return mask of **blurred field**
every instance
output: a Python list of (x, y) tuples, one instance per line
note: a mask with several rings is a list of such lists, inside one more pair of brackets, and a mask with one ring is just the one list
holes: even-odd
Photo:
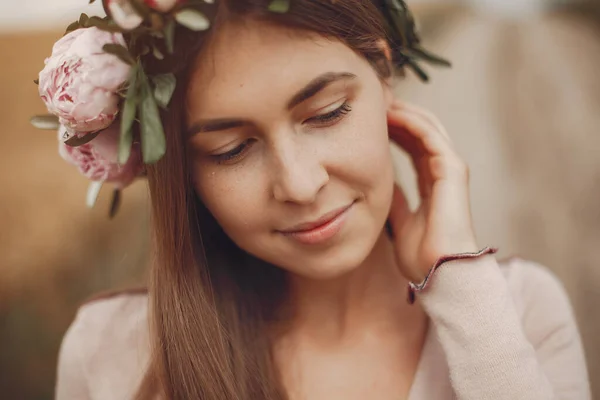
[(5, 61), (0, 65), (0, 114), (0, 189), (0, 399), (51, 399), (53, 390), (56, 358), (60, 341), (79, 303), (92, 293), (106, 289), (132, 285), (140, 282), (147, 259), (146, 250), (148, 241), (147, 194), (144, 181), (137, 183), (126, 192), (120, 213), (112, 221), (107, 218), (110, 190), (104, 190), (94, 210), (85, 208), (86, 180), (58, 156), (55, 132), (35, 130), (27, 122), (31, 115), (45, 112), (33, 82), (60, 31), (40, 34), (0, 35), (0, 53)]
[[(419, 8), (420, 24), (428, 46), (453, 60), (454, 69), (432, 71), (433, 83), (424, 86), (410, 76), (398, 86), (397, 95), (432, 109), (445, 123), (459, 150), (472, 167), (473, 214), (481, 243), (499, 246), (503, 256), (515, 254), (546, 264), (562, 279), (573, 301), (584, 339), (595, 392), (600, 395), (600, 315), (594, 308), (600, 297), (600, 269), (597, 255), (600, 239), (600, 32), (588, 14), (552, 14), (529, 21), (502, 21), (489, 16), (476, 15), (460, 7), (427, 5)], [(27, 121), (31, 115), (45, 112), (33, 82), (60, 31), (0, 35), (0, 53), (5, 61), (0, 66), (0, 191), (0, 399), (52, 399), (59, 342), (81, 300), (101, 290), (142, 284), (148, 259), (148, 202), (145, 182), (141, 181), (125, 192), (122, 209), (114, 220), (106, 219), (110, 192), (105, 189), (95, 209), (89, 211), (84, 204), (87, 181), (58, 157), (54, 132), (34, 130)], [(398, 154), (399, 175), (407, 183), (413, 178), (405, 158)]]

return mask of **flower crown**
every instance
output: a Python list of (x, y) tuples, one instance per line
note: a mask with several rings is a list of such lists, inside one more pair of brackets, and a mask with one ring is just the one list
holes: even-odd
[[(165, 154), (166, 144), (159, 108), (167, 109), (176, 85), (174, 73), (152, 75), (144, 71), (141, 58), (147, 56), (161, 60), (174, 52), (176, 24), (193, 31), (208, 31), (215, 12), (214, 0), (102, 0), (106, 17), (89, 16), (83, 13), (78, 20), (69, 25), (64, 36), (54, 44), (51, 56), (45, 60), (45, 66), (35, 83), (50, 115), (34, 116), (30, 121), (38, 128), (58, 131), (59, 153), (65, 160), (77, 167), (82, 174), (92, 181), (88, 190), (87, 205), (93, 206), (103, 183), (112, 183), (114, 187), (110, 216), (114, 215), (119, 205), (120, 191), (145, 172), (145, 165), (157, 162)], [(422, 80), (427, 81), (428, 77), (418, 64), (419, 60), (449, 67), (449, 62), (423, 50), (416, 32), (414, 19), (403, 0), (373, 0), (384, 16), (391, 46), (391, 57), (395, 66), (411, 68)], [(276, 13), (287, 13), (293, 0), (271, 0), (267, 10)]]

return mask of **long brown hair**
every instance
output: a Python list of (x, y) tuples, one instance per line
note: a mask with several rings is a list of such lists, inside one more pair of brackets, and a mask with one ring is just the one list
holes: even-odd
[[(167, 139), (167, 151), (163, 159), (147, 170), (152, 204), (153, 242), (154, 260), (149, 283), (151, 338), (153, 344), (150, 366), (138, 393), (138, 398), (148, 398), (158, 394), (168, 399), (239, 400), (277, 400), (286, 398), (271, 356), (271, 342), (266, 328), (279, 314), (281, 304), (285, 304), (286, 277), (283, 271), (254, 258), (237, 247), (224, 233), (197, 197), (192, 184), (190, 158), (186, 149), (184, 109), (187, 85), (194, 60), (210, 38), (210, 32), (200, 35), (184, 30), (176, 32), (176, 50), (170, 70), (176, 70), (178, 85), (168, 112), (162, 115)], [(340, 40), (371, 63), (381, 79), (391, 76), (392, 68), (380, 41), (387, 40), (383, 18), (373, 0), (292, 0), (290, 9), (285, 15), (267, 12), (268, 0), (220, 0), (211, 30), (218, 29), (219, 23), (234, 18), (255, 18)]]

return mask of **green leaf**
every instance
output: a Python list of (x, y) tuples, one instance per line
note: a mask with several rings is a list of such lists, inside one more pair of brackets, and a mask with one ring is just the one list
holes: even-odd
[(210, 22), (208, 18), (201, 12), (194, 9), (188, 8), (180, 11), (175, 14), (175, 20), (182, 25), (191, 30), (196, 31), (203, 31), (207, 30), (210, 26)]
[(144, 72), (140, 69), (141, 101), (139, 108), (139, 114), (141, 125), (141, 140), (143, 157), (144, 163), (148, 164), (157, 162), (164, 154), (166, 150), (166, 143), (164, 131), (157, 104), (155, 100), (147, 77)]
[(86, 197), (86, 204), (88, 208), (93, 208), (96, 202), (103, 184), (103, 182), (101, 181), (93, 181), (89, 184)]
[(34, 84), (39, 85), (39, 79), (35, 79), (34, 81), (33, 79)]
[(85, 25), (86, 27), (95, 26), (100, 26), (106, 24), (107, 24), (108, 21), (104, 20), (104, 19), (97, 16), (92, 16), (86, 21)]
[(155, 46), (153, 48), (153, 56), (158, 60), (163, 60), (164, 58), (164, 56), (160, 50)]
[(64, 142), (67, 145), (71, 147), (78, 147), (88, 143), (98, 136), (103, 130), (99, 130), (93, 132), (87, 133), (82, 136), (74, 136)]
[(95, 3), (96, 0), (89, 0), (89, 3), (87, 4), (91, 4)]
[(121, 201), (121, 190), (117, 189), (114, 189), (110, 207), (109, 212), (109, 217), (110, 219), (114, 218), (120, 207)]
[(60, 126), (59, 119), (54, 115), (48, 114), (50, 115), (40, 115), (34, 116), (30, 118), (30, 123), (35, 127), (39, 129), (48, 130), (58, 130)]
[(135, 60), (131, 55), (126, 47), (118, 44), (111, 43), (103, 45), (103, 50), (107, 53), (114, 55), (120, 59), (124, 62), (130, 65), (135, 65)]
[(76, 22), (71, 23), (67, 28), (65, 32), (65, 35), (78, 29), (81, 27), (79, 23), (79, 21), (74, 21)]
[(163, 31), (159, 31), (153, 30), (147, 33), (152, 37), (158, 38), (161, 39), (165, 39), (164, 28)]
[(174, 50), (174, 48), (175, 24), (176, 24), (174, 20), (169, 20), (165, 26), (164, 33), (165, 41), (165, 45), (169, 54), (173, 54)]
[(422, 81), (427, 82), (429, 81), (429, 77), (425, 71), (420, 67), (416, 61), (410, 58), (407, 58), (407, 64), (418, 76)]
[(274, 0), (269, 4), (268, 8), (268, 12), (269, 11), (277, 13), (286, 13), (289, 11), (290, 5), (290, 0)]
[(408, 50), (415, 56), (424, 60), (430, 63), (438, 65), (447, 67), (451, 67), (451, 63), (448, 61), (440, 57), (435, 55), (419, 46), (416, 46)]
[(89, 20), (89, 16), (87, 14), (83, 13), (80, 16), (79, 21), (78, 21), (81, 26), (85, 26), (88, 20)]
[(113, 22), (96, 16), (92, 16), (86, 23), (85, 27), (95, 27), (103, 31), (114, 33), (125, 31)]
[(154, 97), (158, 105), (162, 108), (167, 108), (175, 89), (176, 85), (176, 79), (173, 73), (167, 74), (159, 75), (152, 77), (152, 81), (154, 85)]
[(121, 119), (120, 134), (118, 156), (118, 161), (120, 164), (124, 164), (129, 160), (133, 138), (132, 126), (135, 120), (137, 106), (139, 101), (137, 79), (139, 71), (139, 64), (136, 64), (132, 69), (130, 73), (129, 85), (123, 107)]

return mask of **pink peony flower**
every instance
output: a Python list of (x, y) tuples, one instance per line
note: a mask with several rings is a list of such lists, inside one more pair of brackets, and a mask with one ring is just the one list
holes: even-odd
[(122, 35), (106, 32), (94, 27), (74, 31), (64, 36), (54, 45), (52, 55), (46, 59), (44, 68), (39, 75), (39, 93), (49, 112), (59, 117), (60, 123), (70, 129), (81, 133), (95, 131), (108, 127), (114, 120), (119, 110), (119, 98), (117, 91), (128, 79), (131, 67), (117, 57), (102, 51), (104, 44), (117, 44), (126, 46)]
[(97, 137), (85, 144), (77, 147), (68, 146), (64, 142), (66, 128), (62, 125), (58, 132), (59, 142), (59, 154), (68, 162), (76, 166), (83, 175), (89, 179), (95, 181), (103, 181), (113, 183), (116, 187), (121, 189), (126, 187), (137, 177), (142, 173), (144, 168), (142, 160), (140, 145), (136, 143), (133, 144), (130, 157), (124, 165), (118, 164), (118, 146), (120, 131), (120, 122), (116, 121), (111, 126), (99, 133)]
[(183, 1), (179, 0), (144, 0), (145, 3), (150, 7), (158, 11), (163, 12), (167, 12), (171, 10), (177, 3), (181, 3)]
[(108, 10), (115, 23), (125, 30), (132, 30), (139, 26), (143, 22), (143, 18), (139, 15), (131, 4), (131, 0), (108, 0), (106, 3)]
[[(107, 0), (106, 4), (112, 18), (120, 27), (127, 30), (131, 30), (136, 28), (143, 22), (143, 18), (139, 15), (131, 4), (131, 0)], [(142, 0), (149, 7), (153, 9), (164, 13), (169, 11), (178, 3), (180, 3), (185, 0)]]

